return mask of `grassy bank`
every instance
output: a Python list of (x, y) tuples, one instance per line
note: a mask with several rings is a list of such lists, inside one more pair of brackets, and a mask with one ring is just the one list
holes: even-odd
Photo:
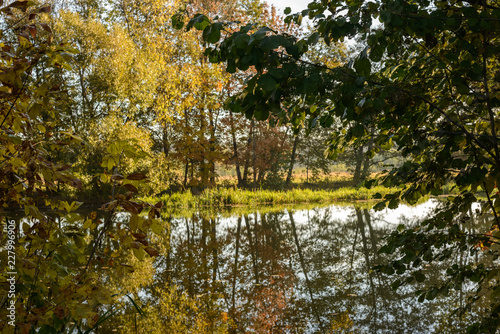
[[(175, 217), (190, 217), (194, 215), (201, 216), (206, 218), (225, 217), (230, 217), (255, 214), (256, 213), (262, 214), (283, 212), (285, 210), (294, 212), (304, 210), (310, 210), (329, 207), (333, 204), (325, 202), (323, 203), (311, 203), (289, 204), (256, 205), (252, 206), (246, 206), (242, 205), (236, 206), (218, 206), (194, 208), (182, 207), (169, 207), (162, 209), (161, 213), (164, 218)], [(354, 206), (361, 209), (371, 209), (376, 202), (372, 201), (344, 202), (335, 201), (334, 206), (352, 207)]]
[(374, 187), (370, 189), (364, 188), (341, 188), (329, 191), (323, 190), (296, 189), (288, 191), (280, 191), (260, 190), (256, 191), (220, 188), (221, 189), (208, 189), (198, 196), (191, 194), (191, 192), (177, 193), (170, 195), (164, 195), (160, 197), (145, 197), (141, 199), (147, 202), (154, 203), (162, 200), (164, 207), (185, 207), (190, 208), (236, 206), (241, 205), (250, 206), (276, 204), (280, 205), (287, 204), (312, 203), (326, 203), (348, 201), (365, 201), (375, 199), (376, 194), (384, 195), (396, 191), (398, 188)]

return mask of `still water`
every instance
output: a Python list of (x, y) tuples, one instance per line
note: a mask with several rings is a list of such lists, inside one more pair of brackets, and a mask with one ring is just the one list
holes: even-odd
[[(375, 212), (367, 207), (343, 206), (334, 205), (306, 210), (299, 210), (292, 207), (278, 211), (261, 210), (232, 215), (208, 214), (196, 212), (184, 217), (167, 217), (170, 227), (168, 251), (156, 261), (155, 281), (167, 285), (174, 285), (193, 298), (204, 301), (205, 308), (212, 308), (231, 321), (230, 331), (237, 333), (422, 333), (463, 331), (465, 325), (452, 312), (464, 299), (463, 294), (420, 304), (415, 297), (415, 287), (407, 286), (395, 292), (390, 287), (391, 279), (371, 269), (383, 260), (377, 251), (384, 242), (383, 237), (400, 225), (412, 226), (429, 216), (438, 203), (430, 201), (414, 207), (401, 206), (397, 209)], [(437, 272), (440, 268), (428, 268)], [(149, 299), (145, 293), (143, 299)]]

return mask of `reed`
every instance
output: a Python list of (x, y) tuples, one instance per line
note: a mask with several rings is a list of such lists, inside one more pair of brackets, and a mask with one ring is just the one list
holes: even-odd
[(226, 188), (212, 189), (206, 189), (200, 196), (195, 196), (190, 192), (167, 194), (160, 197), (145, 197), (141, 200), (151, 203), (163, 202), (163, 207), (179, 207), (190, 208), (213, 207), (238, 206), (275, 205), (313, 203), (325, 203), (365, 201), (375, 200), (378, 195), (385, 196), (384, 195), (398, 190), (398, 188), (389, 188), (379, 186), (368, 189), (362, 187), (360, 188), (348, 187), (336, 189), (331, 191), (325, 190), (295, 189), (287, 191), (282, 191), (260, 190), (255, 191)]

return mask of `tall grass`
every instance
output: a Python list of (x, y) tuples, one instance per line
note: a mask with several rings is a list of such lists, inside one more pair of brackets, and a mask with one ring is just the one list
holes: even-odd
[[(193, 214), (200, 215), (204, 217), (229, 217), (246, 215), (258, 212), (259, 214), (281, 212), (285, 210), (299, 211), (300, 210), (311, 210), (331, 206), (333, 203), (323, 202), (321, 203), (308, 203), (276, 204), (268, 204), (249, 206), (244, 205), (216, 207), (215, 206), (194, 208), (180, 207), (165, 207), (161, 212), (163, 217), (191, 217)], [(358, 208), (366, 209), (370, 209), (374, 206), (374, 201), (360, 201), (356, 202), (336, 201), (334, 205), (339, 206), (352, 207), (353, 205)]]
[(241, 205), (248, 206), (276, 204), (323, 203), (349, 201), (366, 201), (375, 199), (377, 194), (384, 195), (395, 191), (399, 188), (388, 188), (380, 186), (368, 189), (366, 188), (341, 188), (329, 191), (325, 190), (296, 189), (288, 191), (279, 191), (261, 190), (255, 191), (223, 188), (217, 189), (207, 189), (201, 195), (197, 196), (192, 195), (191, 192), (177, 193), (170, 195), (167, 194), (160, 197), (148, 197), (142, 198), (145, 202), (155, 203), (159, 201), (163, 202), (164, 207), (184, 207), (189, 208), (212, 207), (237, 206)]

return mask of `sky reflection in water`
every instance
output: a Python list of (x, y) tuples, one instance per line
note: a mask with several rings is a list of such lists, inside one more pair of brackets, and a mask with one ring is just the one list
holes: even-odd
[(437, 299), (432, 302), (418, 303), (414, 295), (415, 287), (407, 286), (395, 292), (390, 288), (391, 279), (373, 271), (372, 267), (383, 260), (377, 251), (383, 243), (382, 238), (402, 223), (411, 226), (426, 218), (437, 205), (437, 201), (429, 201), (414, 207), (402, 205), (397, 210), (376, 211), (350, 206), (336, 206), (294, 211), (293, 208), (273, 213), (254, 213), (226, 218), (196, 213), (189, 217), (171, 219), (171, 249), (166, 266), (169, 275), (163, 276), (194, 296), (217, 293), (219, 304), (235, 322), (236, 332), (309, 333), (343, 332), (370, 333), (421, 333), (454, 331), (464, 326), (449, 315), (464, 296), (452, 296), (446, 299)]

